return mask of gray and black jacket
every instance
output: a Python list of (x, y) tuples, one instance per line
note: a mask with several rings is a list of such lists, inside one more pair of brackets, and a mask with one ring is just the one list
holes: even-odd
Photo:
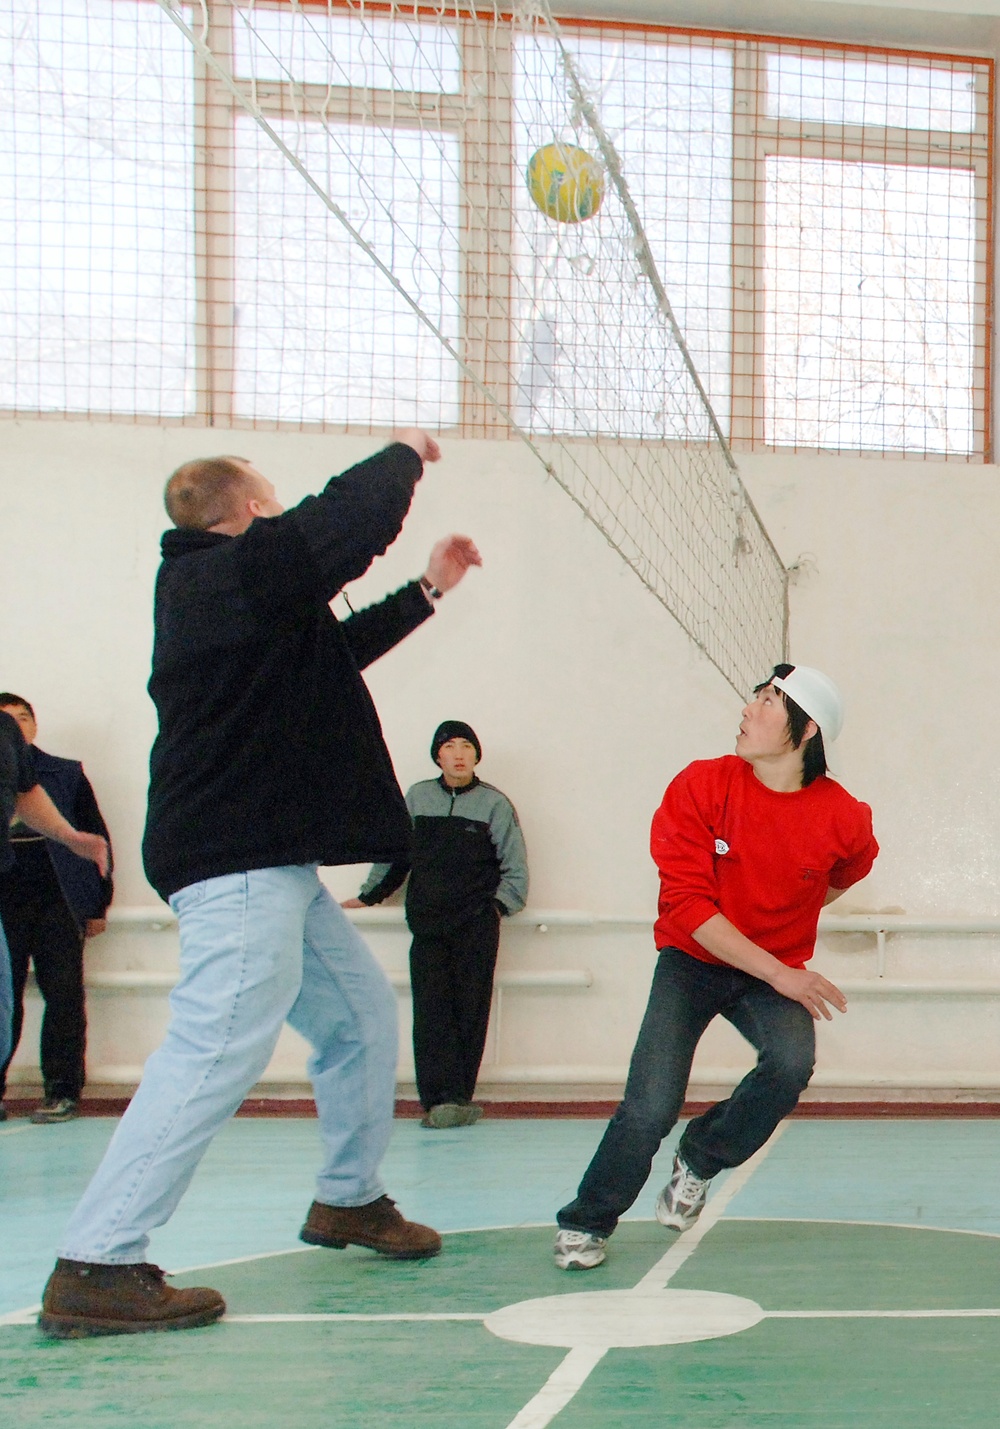
[(495, 904), (503, 916), (515, 913), (524, 907), (529, 886), (525, 845), (514, 806), (501, 791), (475, 777), (469, 785), (452, 790), (442, 777), (413, 784), (405, 796), (413, 825), (409, 860), (374, 865), (358, 896), (368, 906), (382, 902), (409, 877), (406, 898), (406, 918), (413, 933), (436, 933), (455, 928)]

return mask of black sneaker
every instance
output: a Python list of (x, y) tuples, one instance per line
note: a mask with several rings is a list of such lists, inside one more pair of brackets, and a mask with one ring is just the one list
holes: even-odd
[(75, 1118), (79, 1115), (77, 1100), (66, 1097), (47, 1097), (40, 1106), (31, 1113), (29, 1118), (32, 1123), (41, 1125), (64, 1122)]

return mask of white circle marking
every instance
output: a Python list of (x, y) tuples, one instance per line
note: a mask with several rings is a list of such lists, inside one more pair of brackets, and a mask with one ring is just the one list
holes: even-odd
[(686, 1343), (732, 1335), (752, 1327), (764, 1317), (764, 1310), (753, 1300), (727, 1294), (694, 1290), (662, 1290), (643, 1292), (624, 1290), (559, 1295), (511, 1304), (489, 1314), (483, 1323), (497, 1337), (517, 1342), (568, 1348), (621, 1348)]

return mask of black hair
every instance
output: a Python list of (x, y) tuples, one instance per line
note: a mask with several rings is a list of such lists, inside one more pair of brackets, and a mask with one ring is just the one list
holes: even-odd
[[(827, 763), (821, 730), (817, 726), (817, 731), (808, 741), (804, 750), (802, 788), (806, 787), (817, 778), (827, 773)], [(811, 718), (802, 708), (783, 691), (779, 689), (787, 712), (787, 723), (789, 738), (793, 748), (798, 749), (803, 742), (807, 725)], [(795, 668), (794, 664), (782, 663), (775, 666), (770, 677), (755, 688), (755, 694), (772, 683), (775, 678), (785, 679)]]
[(0, 708), (5, 708), (11, 706), (18, 706), (26, 709), (33, 719), (35, 719), (35, 713), (32, 706), (25, 698), (11, 692), (0, 692)]

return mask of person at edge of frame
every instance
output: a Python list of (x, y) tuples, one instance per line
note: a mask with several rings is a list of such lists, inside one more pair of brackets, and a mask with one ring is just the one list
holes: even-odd
[[(101, 878), (110, 874), (110, 853), (108, 843), (98, 835), (74, 829), (59, 811), (38, 781), (20, 726), (9, 714), (0, 710), (0, 873), (6, 872), (14, 864), (9, 835), (10, 823), (16, 818), (29, 827), (63, 845), (79, 856), (94, 861)], [(3, 927), (0, 921), (0, 1064), (6, 1062), (11, 1052), (13, 1007), (13, 993), (10, 959)]]
[(436, 543), (423, 576), (340, 623), (328, 603), (397, 539), (425, 465), (441, 458), (437, 443), (421, 429), (405, 429), (386, 447), (285, 511), (267, 479), (246, 458), (222, 457), (186, 462), (168, 481), (164, 500), (175, 528), (164, 534), (155, 600), (155, 634), (150, 691), (158, 712), (143, 851), (146, 875), (179, 919), (181, 968), (164, 1041), (147, 1061), (141, 1082), (72, 1218), (44, 1293), (39, 1325), (49, 1335), (63, 1338), (188, 1328), (212, 1323), (226, 1311), (223, 1297), (212, 1288), (174, 1289), (145, 1257), (150, 1231), (169, 1220), (213, 1136), (266, 1069), (285, 1019), (313, 1045), (309, 1064), (324, 1151), (315, 1197), (299, 1236), (309, 1244), (340, 1248), (353, 1243), (402, 1260), (437, 1255), (442, 1241), (433, 1229), (405, 1220), (385, 1193), (379, 1167), (393, 1127), (398, 1013), (391, 985), (361, 937), (317, 877), (319, 865), (397, 858), (408, 849), (410, 822), (362, 671), (428, 619), (441, 596), (482, 560), (468, 536), (451, 535)]
[[(80, 858), (57, 841), (47, 839), (18, 820), (9, 833), (15, 865), (0, 877), (0, 909), (10, 949), (14, 1004), (10, 1055), (0, 1066), (0, 1120), (7, 1119), (4, 1104), (10, 1062), (18, 1047), (23, 1024), (24, 992), (31, 963), (44, 1004), (40, 1043), (43, 1101), (28, 1118), (35, 1124), (59, 1123), (75, 1118), (85, 1079), (86, 1015), (84, 980), (84, 943), (106, 931), (106, 912), (113, 896), (113, 878), (100, 876), (90, 859)], [(110, 836), (90, 783), (79, 761), (51, 755), (36, 746), (37, 724), (34, 708), (23, 696), (0, 691), (0, 707), (20, 725), (37, 780), (76, 829), (100, 835), (110, 845)]]
[(508, 796), (476, 775), (483, 748), (473, 728), (462, 720), (445, 720), (434, 733), (429, 755), (442, 771), (438, 778), (416, 782), (405, 795), (414, 830), (409, 860), (372, 868), (357, 898), (345, 901), (344, 908), (375, 906), (393, 893), (408, 878), (405, 915), (413, 937), (409, 956), (413, 1011), (413, 1045), (417, 1090), (424, 1112), (422, 1127), (437, 1130), (469, 1126), (481, 1120), (482, 1107), (472, 1102), (488, 1029), (501, 920), (524, 908), (528, 887), (527, 854), (516, 811)]
[(677, 1148), (670, 1179), (656, 1200), (655, 1219), (672, 1232), (689, 1230), (702, 1211), (712, 1176), (753, 1156), (796, 1105), (814, 1070), (816, 1020), (847, 1009), (843, 993), (826, 978), (804, 966), (813, 954), (820, 909), (868, 874), (878, 852), (869, 809), (828, 776), (824, 740), (835, 741), (842, 725), (842, 700), (834, 683), (819, 670), (782, 663), (757, 689), (742, 713), (735, 755), (692, 763), (671, 782), (652, 821), (651, 852), (660, 874), (659, 914), (654, 933), (659, 956), (622, 1099), (572, 1201), (558, 1212), (554, 1259), (561, 1270), (587, 1270), (600, 1264), (619, 1219), (635, 1201), (649, 1176), (653, 1157), (680, 1114), (697, 1044), (712, 1019), (720, 1014), (755, 1047), (758, 1062), (727, 1099), (688, 1123)]

